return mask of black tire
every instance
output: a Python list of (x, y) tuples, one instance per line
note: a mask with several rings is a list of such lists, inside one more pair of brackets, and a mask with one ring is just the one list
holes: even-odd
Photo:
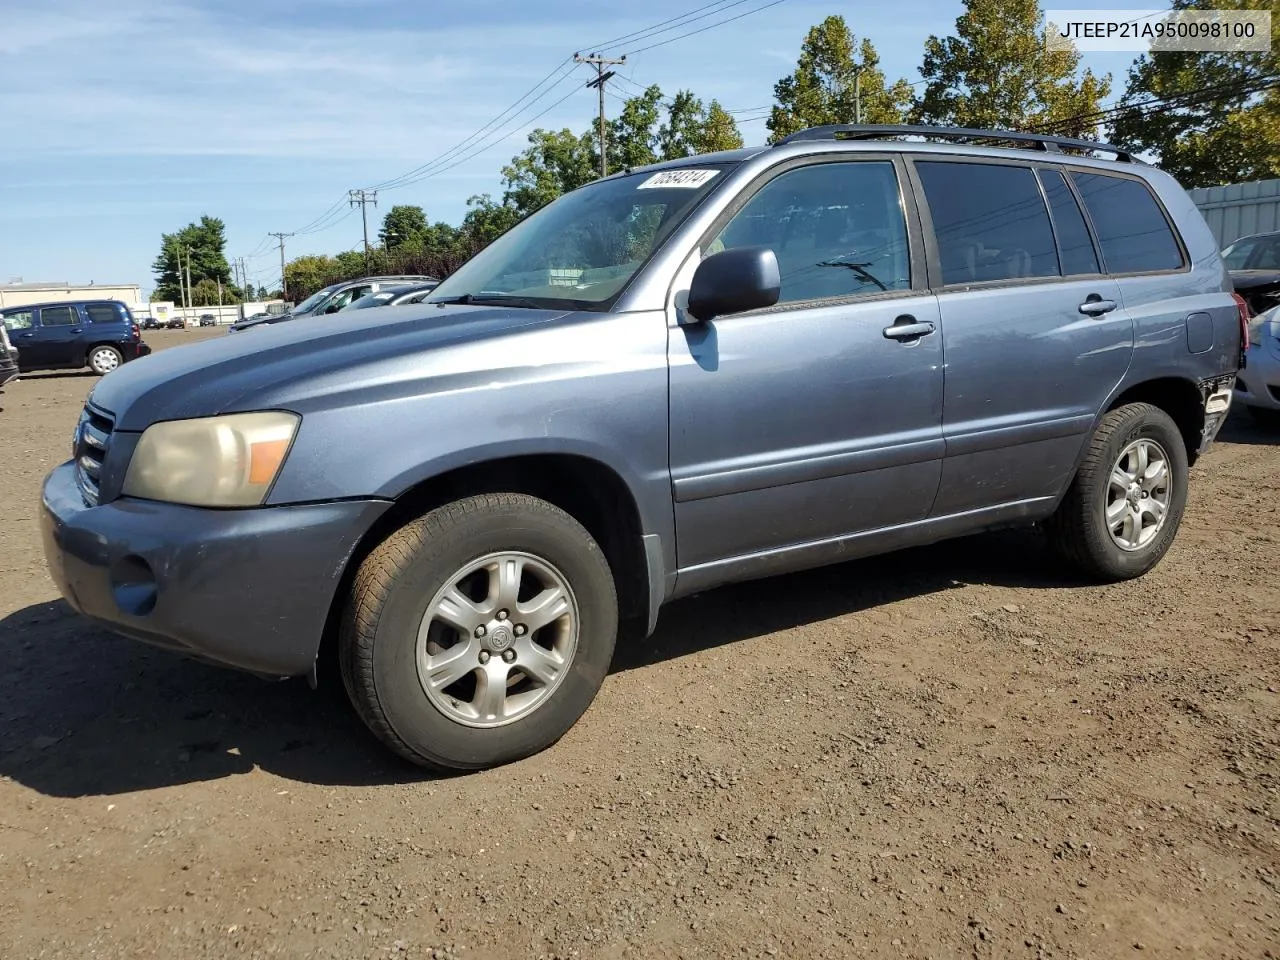
[(122, 353), (114, 346), (103, 344), (92, 346), (87, 353), (86, 362), (92, 371), (101, 377), (116, 369), (124, 362)]
[(1262, 427), (1269, 429), (1280, 429), (1280, 411), (1267, 408), (1252, 406), (1245, 406), (1249, 414), (1255, 423)]
[[(1045, 528), (1051, 543), (1066, 560), (1088, 577), (1112, 583), (1135, 578), (1147, 573), (1162, 559), (1175, 538), (1185, 508), (1189, 470), (1185, 440), (1174, 421), (1162, 410), (1148, 403), (1132, 403), (1109, 412), (1098, 427), (1069, 490)], [(1170, 481), (1169, 501), (1163, 526), (1150, 542), (1135, 550), (1124, 550), (1112, 539), (1105, 517), (1111, 472), (1123, 451), (1137, 439), (1155, 440), (1166, 452)]]
[[(578, 721), (594, 699), (609, 669), (618, 631), (618, 605), (614, 580), (605, 556), (588, 531), (571, 516), (547, 502), (523, 494), (487, 494), (449, 503), (400, 528), (369, 554), (355, 576), (339, 635), (339, 657), (344, 685), (361, 719), (386, 746), (416, 765), (449, 770), (476, 770), (516, 761), (551, 746)], [(578, 645), (560, 680), (534, 710), (498, 727), (470, 727), (448, 715), (428, 697), (419, 678), (416, 656), (419, 627), (435, 594), (460, 570), (491, 553), (523, 551), (555, 566), (568, 584), (578, 608)]]

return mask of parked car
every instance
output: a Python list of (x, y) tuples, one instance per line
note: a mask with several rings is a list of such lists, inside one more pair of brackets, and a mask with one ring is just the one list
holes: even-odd
[(13, 380), (19, 375), (18, 352), (9, 339), (6, 327), (0, 322), (0, 387)]
[(1234, 288), (1246, 301), (1252, 314), (1256, 315), (1268, 311), (1280, 301), (1280, 231), (1242, 237), (1231, 243), (1222, 252), (1223, 259), (1230, 273)]
[(153, 316), (147, 316), (140, 321), (140, 328), (144, 330), (150, 330), (161, 329), (163, 325), (159, 319)]
[(79, 301), (35, 304), (2, 309), (0, 313), (9, 338), (19, 349), (19, 366), (22, 371), (88, 367), (96, 373), (104, 376), (127, 362), (149, 354), (151, 349), (142, 339), (139, 326), (126, 304), (108, 300), (85, 300)]
[(186, 321), (184, 317), (172, 317), (165, 325), (167, 329), (186, 329)]
[(320, 316), (337, 312), (354, 300), (385, 287), (420, 281), (435, 281), (436, 278), (412, 275), (369, 277), (332, 284), (315, 293), (286, 313), (272, 314), (254, 319), (241, 320), (229, 326), (228, 331), (232, 333), (285, 322), (300, 317)]
[(437, 282), (422, 284), (409, 284), (401, 286), (389, 286), (348, 303), (339, 312), (377, 307), (401, 305), (422, 302), (438, 284)]
[[(320, 657), (333, 657), (360, 717), (389, 748), (419, 765), (472, 770), (512, 761), (551, 746), (590, 706), (610, 666), (620, 621), (652, 633), (664, 603), (723, 584), (795, 571), (1009, 525), (1035, 524), (1083, 575), (1103, 583), (1141, 577), (1166, 555), (1184, 515), (1193, 463), (1216, 440), (1246, 347), (1244, 316), (1205, 220), (1175, 179), (1117, 147), (1034, 134), (913, 127), (813, 128), (764, 145), (626, 170), (567, 193), (502, 235), (413, 307), (353, 313), (345, 323), (294, 323), (256, 337), (206, 341), (102, 380), (89, 395), (74, 456), (46, 478), (41, 512), (49, 570), (72, 607), (117, 632), (270, 677), (318, 676)], [(730, 681), (706, 676), (702, 697), (731, 696)]]
[(1247, 357), (1247, 365), (1237, 373), (1234, 396), (1257, 422), (1270, 427), (1280, 427), (1280, 303), (1250, 319), (1248, 327), (1250, 348)]
[(199, 317), (198, 324), (201, 327), (213, 326), (217, 325), (217, 318), (211, 314), (204, 314)]

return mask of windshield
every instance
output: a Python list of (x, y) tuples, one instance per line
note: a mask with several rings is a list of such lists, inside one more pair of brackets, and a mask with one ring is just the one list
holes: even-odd
[(291, 311), (295, 315), (309, 312), (314, 309), (331, 294), (335, 287), (331, 286), (314, 293)]
[(1228, 246), (1222, 253), (1223, 258), (1229, 270), (1242, 270), (1250, 255), (1258, 245), (1258, 239), (1251, 239), (1238, 241)]
[(706, 165), (635, 174), (595, 182), (558, 198), (504, 234), (436, 287), (425, 302), (476, 301), (510, 301), (514, 306), (607, 310), (644, 263), (696, 205), (724, 180), (725, 164)]

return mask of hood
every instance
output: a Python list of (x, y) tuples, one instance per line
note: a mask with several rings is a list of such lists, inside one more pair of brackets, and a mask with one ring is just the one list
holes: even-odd
[(315, 393), (317, 383), (331, 384), (360, 379), (357, 372), (382, 363), (403, 364), (405, 357), (415, 357), (415, 364), (427, 365), (426, 355), (504, 335), (566, 317), (566, 311), (458, 305), (444, 306), (417, 304), (309, 318), (306, 323), (275, 325), (246, 336), (224, 337), (175, 347), (129, 362), (102, 378), (88, 397), (94, 405), (114, 415), (118, 430), (139, 431), (158, 420), (172, 420), (262, 408), (260, 404), (283, 406), (291, 399)]
[(287, 313), (255, 318), (247, 318), (237, 321), (230, 325), (231, 330), (239, 331), (257, 326), (261, 324), (269, 324), (291, 319), (296, 315), (288, 312)]

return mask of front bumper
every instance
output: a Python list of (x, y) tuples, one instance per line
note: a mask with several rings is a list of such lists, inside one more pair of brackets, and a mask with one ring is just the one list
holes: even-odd
[(19, 376), (19, 369), (16, 357), (12, 357), (6, 360), (0, 360), (0, 387)]
[(1261, 346), (1252, 345), (1247, 353), (1247, 365), (1237, 375), (1234, 397), (1236, 401), (1248, 406), (1280, 411), (1280, 355), (1280, 345), (1265, 343)]
[(47, 564), (54, 583), (74, 609), (96, 623), (137, 640), (229, 666), (270, 676), (294, 676), (311, 670), (338, 582), (360, 538), (391, 503), (369, 500), (232, 510), (213, 510), (123, 498), (95, 507), (84, 506), (70, 461), (52, 470), (42, 491), (41, 525)]

